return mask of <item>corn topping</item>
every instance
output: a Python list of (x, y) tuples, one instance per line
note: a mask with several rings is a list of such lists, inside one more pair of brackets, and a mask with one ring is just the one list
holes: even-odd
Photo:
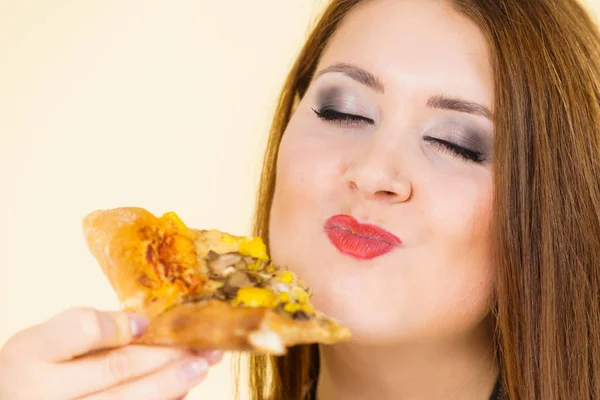
[(306, 314), (310, 314), (314, 311), (312, 307), (308, 304), (302, 304), (301, 307), (301, 311), (305, 312)]
[(242, 254), (260, 259), (261, 260), (268, 260), (266, 246), (263, 242), (259, 237), (245, 237), (240, 240), (239, 246), (239, 250)]
[(247, 264), (247, 269), (251, 271), (258, 271), (261, 265), (262, 265), (262, 261), (260, 260), (255, 261), (255, 262)]
[(238, 304), (243, 303), (244, 306), (251, 307), (272, 307), (273, 302), (275, 297), (274, 293), (268, 289), (264, 288), (253, 287), (247, 286), (249, 287), (243, 287), (238, 290), (234, 303)]
[(291, 284), (292, 283), (294, 279), (294, 275), (291, 272), (287, 271), (279, 275), (278, 279), (282, 282), (287, 284)]
[(301, 307), (299, 304), (293, 303), (286, 303), (284, 306), (284, 311), (285, 311), (292, 314), (298, 311), (300, 311)]

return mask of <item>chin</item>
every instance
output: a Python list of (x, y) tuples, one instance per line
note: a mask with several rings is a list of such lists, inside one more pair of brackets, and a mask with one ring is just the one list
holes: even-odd
[(314, 293), (312, 300), (315, 305), (324, 313), (350, 329), (352, 333), (352, 339), (348, 342), (362, 345), (396, 343), (404, 337), (407, 330), (399, 322), (405, 319), (398, 315), (398, 310), (391, 310), (381, 304), (370, 301), (371, 296), (351, 291), (345, 291), (335, 285), (335, 280), (326, 283), (323, 279), (312, 285)]

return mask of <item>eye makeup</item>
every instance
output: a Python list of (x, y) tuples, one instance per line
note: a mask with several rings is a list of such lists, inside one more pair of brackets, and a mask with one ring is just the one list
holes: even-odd
[(486, 134), (469, 122), (457, 121), (443, 121), (428, 129), (423, 136), (423, 140), (435, 148), (444, 152), (448, 152), (452, 155), (460, 158), (466, 161), (470, 161), (478, 163), (482, 163), (490, 160), (492, 155), (493, 145), (493, 141), (491, 135)]
[[(450, 117), (429, 119), (425, 125), (420, 130), (424, 142), (439, 153), (450, 155), (462, 161), (477, 163), (485, 163), (491, 159), (493, 147), (493, 140), (492, 135), (487, 133), (485, 129), (467, 117), (452, 116)], [(322, 87), (316, 94), (316, 107), (311, 108), (317, 118), (325, 122), (343, 128), (358, 128), (376, 125), (375, 113), (355, 91), (339, 85)]]
[(363, 105), (357, 95), (350, 90), (345, 89), (338, 86), (332, 86), (322, 89), (317, 95), (317, 108), (312, 109), (317, 116), (322, 120), (341, 124), (345, 126), (352, 126), (361, 124), (366, 124), (373, 125), (375, 122), (373, 118), (367, 117), (368, 113)]

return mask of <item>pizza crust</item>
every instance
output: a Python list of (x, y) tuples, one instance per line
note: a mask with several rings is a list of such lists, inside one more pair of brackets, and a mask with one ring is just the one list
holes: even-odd
[(328, 320), (295, 320), (266, 308), (252, 308), (236, 307), (222, 301), (211, 300), (202, 302), (177, 305), (161, 314), (152, 321), (144, 334), (135, 342), (142, 344), (182, 347), (198, 350), (220, 349), (281, 355), (286, 353), (286, 348), (301, 344), (318, 343), (331, 344), (347, 339), (347, 330)]

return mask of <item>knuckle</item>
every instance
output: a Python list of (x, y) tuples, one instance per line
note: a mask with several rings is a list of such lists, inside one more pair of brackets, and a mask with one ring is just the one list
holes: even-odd
[(174, 389), (182, 386), (182, 381), (171, 378), (166, 378), (164, 379), (156, 380), (151, 383), (152, 389), (151, 387), (152, 392), (156, 393), (158, 398), (172, 398), (175, 391)]
[(121, 351), (113, 351), (108, 354), (107, 359), (107, 370), (109, 375), (109, 379), (113, 382), (118, 383), (127, 380), (131, 375), (131, 364), (130, 357), (125, 353)]
[(186, 380), (181, 371), (181, 365), (178, 364), (170, 367), (171, 371), (162, 373), (157, 375), (156, 379), (153, 379), (148, 382), (150, 386), (149, 389), (150, 393), (155, 393), (157, 399), (161, 399), (172, 398), (176, 395), (186, 390), (189, 390), (190, 382)]

